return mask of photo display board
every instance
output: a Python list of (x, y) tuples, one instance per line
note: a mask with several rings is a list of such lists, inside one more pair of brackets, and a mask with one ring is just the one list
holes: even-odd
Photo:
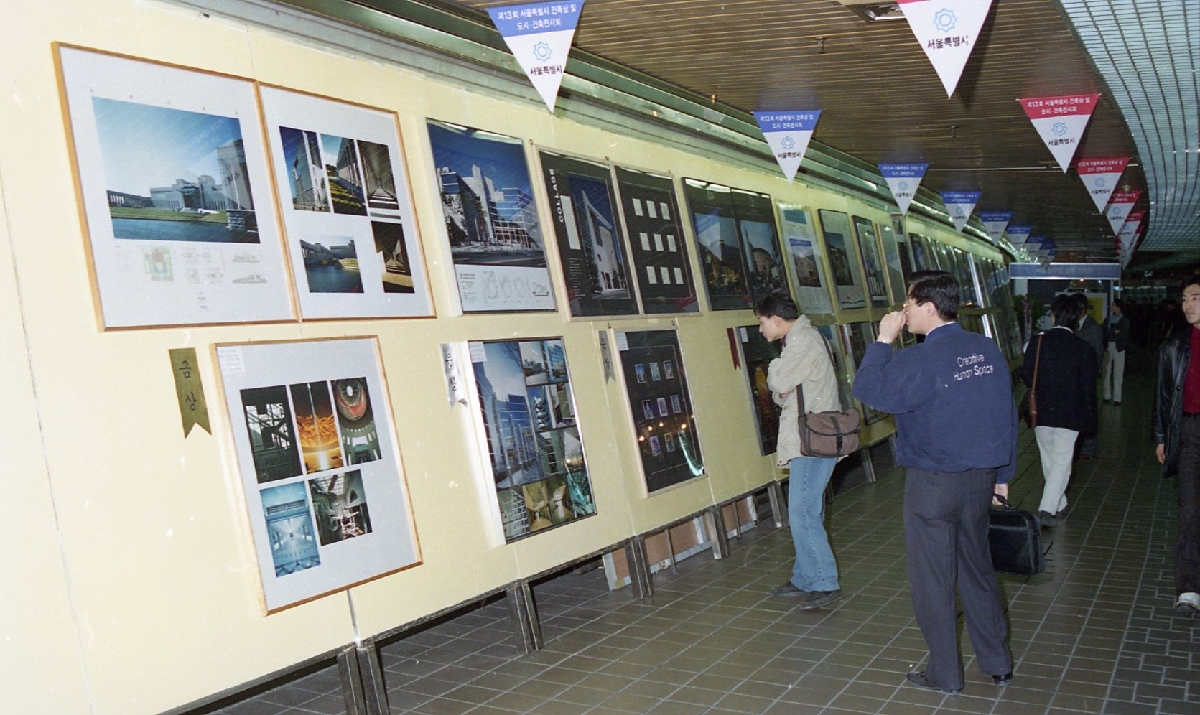
[(559, 259), (567, 292), (570, 316), (578, 317), (637, 314), (638, 310), (630, 277), (628, 255), (617, 220), (617, 203), (613, 189), (612, 174), (608, 166), (541, 151), (540, 158), (557, 238)]
[(617, 167), (616, 174), (626, 234), (629, 238), (634, 277), (639, 290), (643, 312), (650, 314), (698, 313), (699, 304), (687, 246), (684, 236), (673, 183), (670, 178)]
[(898, 244), (897, 236), (904, 236), (902, 231), (898, 234), (892, 225), (880, 224), (880, 241), (883, 251), (884, 262), (887, 271), (890, 297), (892, 305), (902, 305), (906, 299), (906, 287), (905, 278), (909, 272), (906, 268), (907, 258), (907, 246)]
[(884, 264), (881, 258), (874, 223), (864, 218), (854, 216), (853, 221), (857, 242), (858, 252), (862, 259), (870, 303), (874, 307), (888, 306), (889, 299), (884, 271)]
[(833, 356), (835, 374), (837, 379), (839, 399), (843, 410), (849, 409), (851, 405), (855, 403), (851, 396), (851, 371), (847, 365), (847, 361), (841, 346), (842, 341), (838, 325), (834, 324), (814, 326), (821, 334), (830, 348), (830, 352)]
[(215, 346), (267, 612), (271, 612), (420, 563), (420, 555), (399, 453), (395, 440), (388, 395), (375, 337)]
[(918, 271), (932, 270), (934, 265), (924, 237), (918, 234), (909, 234), (909, 246), (912, 254), (913, 270)]
[(541, 340), (468, 342), (476, 389), (478, 433), (484, 441), (505, 541), (510, 542), (597, 513), (576, 416), (564, 346), (561, 338)]
[(254, 86), (251, 82), (60, 45), (58, 55), (80, 196), (89, 244), (93, 285), (104, 328), (294, 320)]
[(271, 87), (262, 87), (261, 98), (277, 186), (281, 195), (283, 220), (302, 317), (309, 318), (404, 317), (433, 315), (395, 114)]
[(429, 120), (428, 129), (460, 300), (463, 312), (552, 311), (556, 309), (539, 219), (522, 141), (490, 132)]
[[(852, 382), (863, 357), (867, 346), (875, 340), (874, 328), (870, 322), (840, 324), (840, 334), (843, 351), (847, 358), (847, 369)], [(874, 423), (886, 415), (863, 403), (859, 403), (865, 424)]]
[(767, 383), (769, 363), (780, 356), (779, 341), (769, 342), (759, 331), (759, 325), (736, 327), (743, 368), (748, 382), (749, 392), (759, 439), (760, 451), (765, 456), (776, 452), (781, 409), (774, 401)]
[(770, 195), (763, 194), (693, 179), (684, 179), (685, 192), (691, 215), (711, 310), (751, 309), (758, 300), (773, 292), (790, 296)]
[(677, 334), (674, 330), (617, 331), (616, 340), (647, 491), (651, 494), (662, 489), (704, 475), (704, 467)]
[(822, 249), (809, 211), (797, 205), (780, 203), (778, 207), (783, 238), (792, 260), (796, 301), (805, 314), (819, 314), (828, 315), (834, 313), (822, 256)]
[(839, 309), (845, 309), (866, 307), (866, 295), (858, 259), (854, 252), (850, 221), (845, 213), (821, 209), (818, 213), (827, 252), (833, 274)]

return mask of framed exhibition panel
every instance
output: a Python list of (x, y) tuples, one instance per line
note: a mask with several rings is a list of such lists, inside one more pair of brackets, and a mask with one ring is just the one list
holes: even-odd
[(905, 277), (909, 274), (905, 269), (905, 258), (901, 258), (907, 251), (907, 245), (900, 245), (896, 236), (903, 236), (903, 232), (897, 233), (892, 225), (880, 224), (880, 242), (888, 278), (890, 300), (892, 305), (900, 305), (904, 303), (906, 298), (906, 288)]
[(309, 341), (224, 344), (215, 347), (266, 609), (268, 613), (420, 563), (420, 553), (391, 415), (389, 396), (375, 337)]
[(936, 267), (930, 254), (927, 242), (925, 238), (918, 234), (909, 234), (909, 244), (912, 255), (913, 267), (913, 271), (921, 271), (932, 270)]
[(759, 325), (755, 325), (730, 328), (736, 331), (743, 367), (747, 380), (752, 408), (759, 440), (760, 452), (765, 456), (776, 452), (781, 408), (775, 404), (770, 390), (767, 384), (768, 368), (771, 361), (780, 356), (779, 341), (769, 342), (759, 331)]
[(616, 167), (616, 174), (625, 232), (629, 240), (631, 261), (643, 312), (650, 314), (698, 313), (699, 308), (697, 292), (693, 278), (687, 243), (684, 237), (673, 181), (667, 177)]
[(522, 141), (490, 132), (428, 120), (427, 125), (462, 312), (556, 311), (543, 237)]
[(158, 326), (294, 320), (253, 82), (60, 45), (57, 54), (79, 194), (90, 253), (90, 269), (101, 322), (104, 328)]
[(628, 254), (618, 224), (618, 212), (611, 171), (608, 166), (543, 151), (539, 155), (552, 214), (563, 278), (567, 290), (569, 312), (572, 317), (586, 317), (637, 314), (638, 308), (630, 276)]
[(647, 330), (643, 331), (616, 331), (616, 341), (645, 484), (648, 494), (704, 475), (704, 466), (677, 333), (673, 330)]
[(871, 306), (876, 307), (886, 306), (890, 303), (886, 280), (874, 223), (859, 216), (853, 216), (853, 222), (859, 256), (862, 260), (868, 295)]
[(281, 197), (283, 222), (302, 317), (311, 319), (336, 318), (431, 316), (433, 312), (395, 113), (271, 87), (261, 87), (261, 100), (276, 181)]
[(575, 410), (563, 339), (526, 340), (471, 342), (467, 343), (473, 370), (476, 424), (487, 462), (506, 543), (595, 514), (596, 510)]
[(866, 307), (866, 294), (858, 260), (854, 252), (850, 221), (846, 213), (820, 209), (818, 213), (821, 224), (825, 245), (834, 279), (835, 289), (839, 308), (846, 309)]
[[(850, 376), (851, 383), (865, 353), (866, 347), (876, 339), (872, 322), (858, 322), (839, 325), (842, 349), (847, 358), (847, 370)], [(871, 424), (883, 418), (885, 414), (863, 403), (859, 403), (865, 424)]]
[(796, 302), (804, 313), (829, 315), (834, 312), (824, 265), (821, 246), (809, 211), (797, 205), (779, 203), (780, 224), (784, 242), (792, 261)]
[(788, 294), (788, 287), (771, 198), (768, 195), (693, 179), (684, 179), (685, 194), (688, 202), (711, 309), (720, 310), (752, 308), (758, 300), (771, 293)]

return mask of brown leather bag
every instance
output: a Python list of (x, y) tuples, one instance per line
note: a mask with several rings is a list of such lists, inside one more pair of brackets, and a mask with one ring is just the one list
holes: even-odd
[(1036, 427), (1037, 415), (1036, 392), (1038, 367), (1040, 363), (1040, 351), (1042, 344), (1043, 335), (1039, 335), (1037, 348), (1035, 352), (1035, 369), (1033, 374), (1032, 385), (1026, 392), (1018, 408), (1018, 416), (1024, 421), (1030, 429)]

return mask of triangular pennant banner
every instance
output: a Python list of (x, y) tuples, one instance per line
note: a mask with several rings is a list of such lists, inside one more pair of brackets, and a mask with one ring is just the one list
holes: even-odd
[(1131, 157), (1122, 157), (1087, 159), (1082, 159), (1077, 162), (1076, 167), (1077, 172), (1086, 187), (1096, 206), (1097, 210), (1103, 212), (1121, 176)]
[(1098, 100), (1099, 94), (1091, 94), (1021, 99), (1019, 100), (1038, 133), (1054, 156), (1064, 173), (1068, 170), (1081, 138)]
[(1122, 226), (1125, 222), (1140, 195), (1140, 190), (1114, 192), (1111, 196), (1105, 215), (1108, 220), (1114, 234), (1119, 234)]
[(822, 110), (789, 112), (754, 112), (754, 116), (763, 134), (787, 180), (791, 182), (798, 170)]
[(1013, 246), (1019, 249), (1023, 248), (1033, 229), (1033, 225), (1010, 225), (1006, 228), (1005, 232)]
[(1038, 260), (1042, 243), (1047, 239), (1044, 235), (1030, 235), (1024, 242), (1023, 248), (1034, 260)]
[(1012, 211), (987, 211), (985, 212), (980, 212), (980, 218), (986, 232), (993, 243), (999, 245), (999, 241), (1014, 214)]
[(505, 6), (488, 8), (489, 15), (516, 59), (550, 111), (553, 112), (575, 31), (585, 0), (570, 0)]
[(1051, 240), (1043, 240), (1039, 249), (1038, 254), (1040, 260), (1052, 260), (1057, 254), (1057, 247), (1055, 242)]
[(1144, 210), (1130, 212), (1127, 219), (1122, 226), (1118, 234), (1118, 238), (1121, 248), (1131, 254), (1136, 241), (1137, 235), (1141, 227), (1145, 214)]
[(878, 165), (882, 175), (887, 183), (902, 214), (906, 215), (909, 206), (916, 192), (929, 165), (928, 163), (889, 163)]
[(949, 97), (953, 94), (964, 67), (978, 39), (980, 29), (985, 21), (991, 5), (991, 0), (898, 0), (898, 4), (925, 53), (933, 65)]
[(981, 192), (977, 191), (965, 192), (954, 191), (952, 192), (942, 192), (941, 197), (957, 230), (961, 232), (969, 220), (970, 215), (981, 196)]

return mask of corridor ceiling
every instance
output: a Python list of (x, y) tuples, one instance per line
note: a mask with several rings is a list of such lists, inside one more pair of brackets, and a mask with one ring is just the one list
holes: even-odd
[[(1029, 224), (1059, 245), (1058, 261), (1115, 261), (1115, 236), (1073, 169), (1064, 175), (1021, 108), (1018, 98), (1097, 93), (1101, 96), (1075, 158), (1133, 157), (1120, 186), (1143, 190), (1138, 206), (1151, 212), (1148, 232), (1128, 271), (1200, 263), (1200, 125), (1197, 120), (1200, 44), (1200, 0), (995, 0), (955, 92), (950, 98), (903, 17), (885, 2), (870, 2), (869, 11), (849, 6), (864, 0), (587, 0), (577, 30), (568, 75), (585, 63), (618, 66), (617, 71), (705, 106), (708, 112), (752, 122), (749, 111), (823, 109), (812, 141), (867, 162), (928, 162), (923, 189), (982, 191), (976, 211), (1013, 210), (1015, 224)], [(514, 3), (494, 0), (360, 0), (352, 5), (443, 29), (493, 48), (505, 48), (485, 9)], [(336, 3), (326, 0), (276, 0), (320, 13)], [(866, 20), (873, 13), (894, 19)]]

